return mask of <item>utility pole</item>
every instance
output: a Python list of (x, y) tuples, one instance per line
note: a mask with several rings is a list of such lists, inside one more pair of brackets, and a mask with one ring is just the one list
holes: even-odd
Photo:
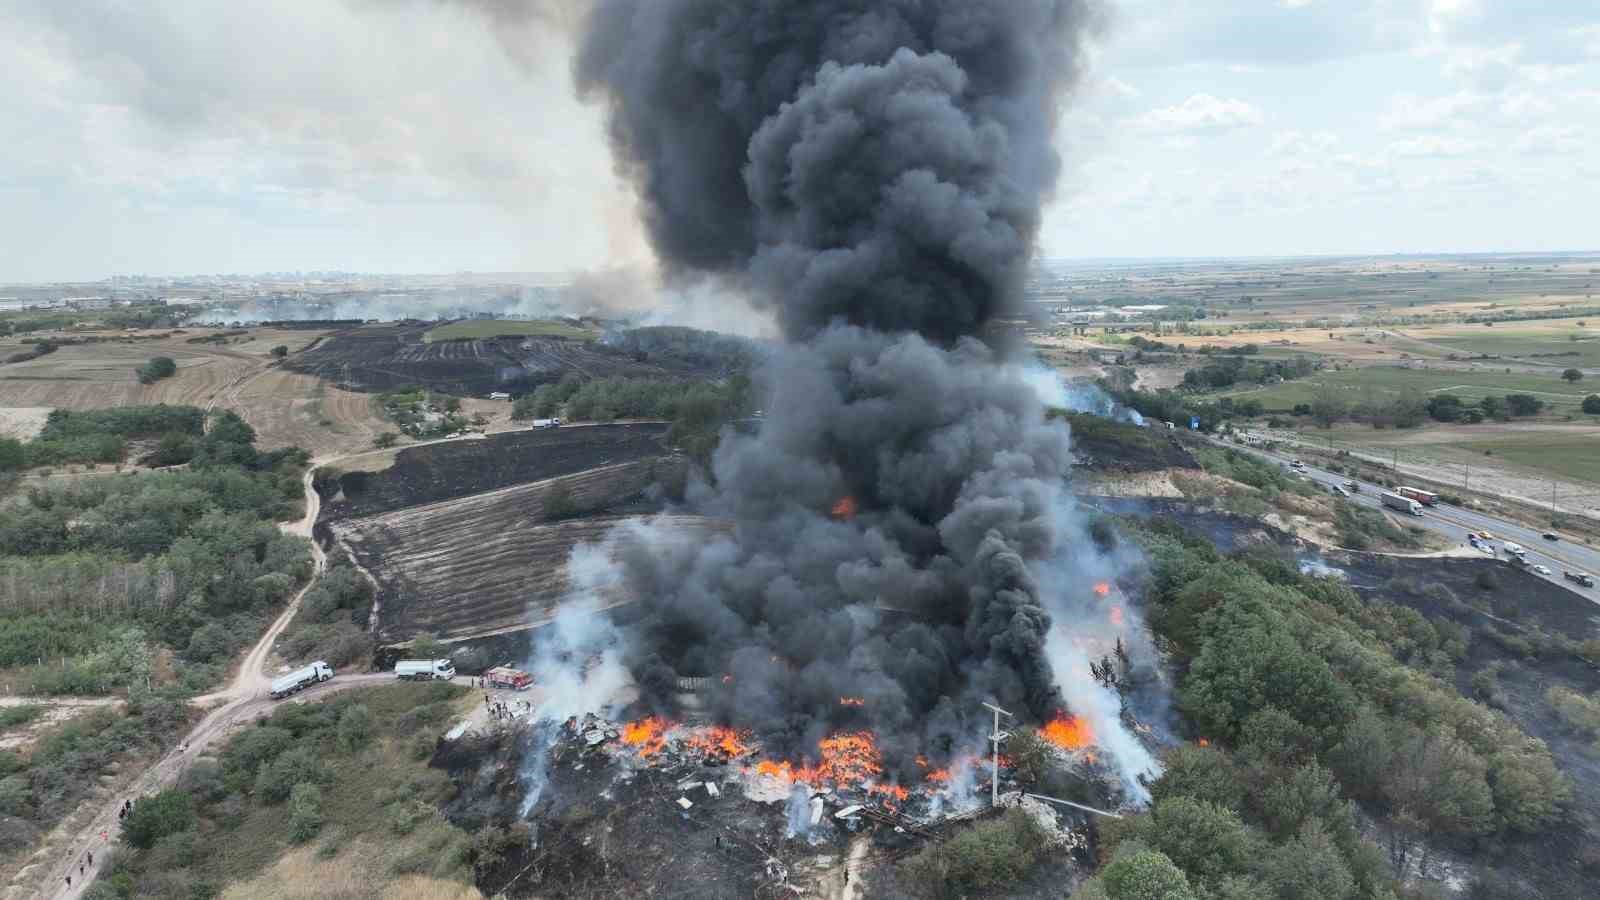
[(981, 705), (994, 712), (994, 725), (993, 730), (989, 738), (993, 746), (991, 774), (991, 798), (992, 806), (998, 806), (998, 785), (999, 751), (1000, 743), (1010, 737), (1009, 733), (1000, 731), (1000, 716), (1012, 717), (1012, 714), (995, 705), (986, 702)]

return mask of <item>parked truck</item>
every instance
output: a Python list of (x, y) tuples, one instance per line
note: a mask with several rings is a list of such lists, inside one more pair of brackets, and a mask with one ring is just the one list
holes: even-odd
[(524, 671), (506, 666), (499, 666), (487, 670), (484, 674), (487, 686), (499, 689), (522, 690), (529, 688), (534, 683), (531, 675)]
[(1563, 570), (1563, 577), (1567, 580), (1574, 582), (1583, 587), (1589, 588), (1594, 587), (1595, 581), (1593, 577), (1584, 572), (1578, 571)]
[(1409, 513), (1415, 516), (1423, 515), (1422, 506), (1419, 502), (1392, 492), (1385, 491), (1380, 496), (1381, 503), (1386, 507)]
[(400, 660), (396, 665), (394, 671), (398, 680), (440, 680), (447, 681), (455, 678), (455, 669), (450, 659), (428, 659), (426, 660)]
[(271, 683), (270, 694), (273, 699), (280, 699), (298, 692), (309, 686), (329, 680), (334, 676), (333, 670), (325, 661), (316, 661), (311, 664), (280, 677)]

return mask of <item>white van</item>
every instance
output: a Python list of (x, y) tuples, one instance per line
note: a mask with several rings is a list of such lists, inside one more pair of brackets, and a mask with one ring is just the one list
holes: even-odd
[(452, 680), (455, 676), (455, 669), (450, 659), (435, 659), (433, 660), (400, 660), (393, 669), (398, 680)]
[(1527, 550), (1518, 544), (1511, 542), (1505, 542), (1502, 548), (1506, 553), (1519, 558), (1525, 557)]

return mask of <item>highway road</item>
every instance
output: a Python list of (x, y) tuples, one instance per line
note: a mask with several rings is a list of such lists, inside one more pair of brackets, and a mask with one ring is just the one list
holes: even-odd
[[(1505, 542), (1517, 543), (1526, 549), (1528, 565), (1544, 565), (1551, 573), (1543, 577), (1600, 604), (1600, 588), (1584, 588), (1561, 577), (1563, 570), (1579, 570), (1600, 578), (1600, 550), (1562, 538), (1554, 542), (1543, 539), (1542, 532), (1515, 522), (1491, 516), (1466, 508), (1442, 503), (1425, 509), (1422, 516), (1416, 517), (1382, 507), (1379, 496), (1386, 488), (1369, 482), (1357, 482), (1359, 490), (1350, 496), (1351, 501), (1368, 508), (1385, 509), (1397, 519), (1404, 519), (1447, 537), (1460, 546), (1470, 546), (1467, 534), (1489, 532), (1494, 538), (1486, 543), (1495, 552), (1484, 554), (1504, 559), (1509, 558), (1501, 549)], [(1303, 475), (1329, 491), (1348, 480), (1345, 476), (1307, 465)], [(1224, 443), (1229, 448), (1251, 453), (1283, 465), (1290, 463), (1295, 456), (1272, 451)]]

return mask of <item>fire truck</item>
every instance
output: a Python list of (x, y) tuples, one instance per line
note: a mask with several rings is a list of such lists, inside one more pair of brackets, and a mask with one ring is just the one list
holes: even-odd
[(1402, 496), (1414, 500), (1426, 506), (1436, 506), (1439, 499), (1436, 493), (1405, 486), (1396, 487), (1394, 492)]
[(533, 685), (533, 678), (530, 674), (524, 671), (504, 666), (488, 669), (484, 674), (488, 687), (500, 689), (525, 690)]

